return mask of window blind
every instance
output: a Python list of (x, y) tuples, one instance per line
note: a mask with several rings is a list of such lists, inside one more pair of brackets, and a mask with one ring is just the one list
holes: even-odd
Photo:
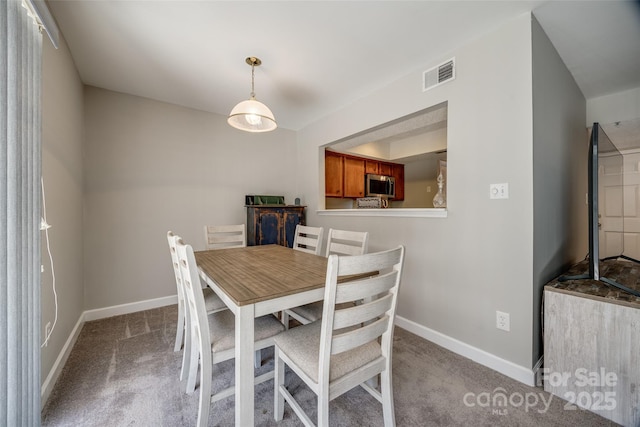
[(13, 426), (36, 426), (40, 424), (40, 238), (39, 228), (40, 206), (41, 140), (40, 87), (42, 36), (19, 0), (5, 0), (0, 2), (0, 136), (2, 143), (0, 147), (0, 425)]

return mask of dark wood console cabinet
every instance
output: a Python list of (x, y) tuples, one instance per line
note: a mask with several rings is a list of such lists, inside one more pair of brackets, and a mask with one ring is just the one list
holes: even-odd
[(285, 205), (253, 205), (246, 206), (247, 212), (247, 245), (252, 246), (259, 245), (276, 244), (284, 246), (292, 247), (295, 230), (297, 224), (305, 225), (304, 214), (305, 206)]

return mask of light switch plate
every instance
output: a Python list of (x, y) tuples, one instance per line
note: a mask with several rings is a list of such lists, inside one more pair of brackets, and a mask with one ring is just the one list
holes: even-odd
[(509, 197), (508, 187), (508, 183), (501, 183), (499, 184), (490, 184), (490, 199), (508, 199)]

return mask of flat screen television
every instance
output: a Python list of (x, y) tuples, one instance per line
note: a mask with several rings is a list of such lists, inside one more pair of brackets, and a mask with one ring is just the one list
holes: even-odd
[(617, 221), (611, 234), (618, 237), (606, 242), (605, 249), (606, 254), (602, 257), (600, 234), (601, 219), (600, 214), (600, 191), (604, 184), (599, 182), (599, 172), (601, 164), (606, 163), (608, 167), (618, 169), (619, 173), (615, 175), (614, 181), (606, 184), (618, 187), (617, 197), (612, 201), (607, 199), (607, 203), (620, 204), (619, 211), (624, 212), (623, 156), (609, 138), (597, 121), (592, 127), (589, 144), (588, 165), (588, 216), (589, 238), (589, 269), (588, 274), (572, 276), (560, 276), (559, 281), (586, 279), (597, 280), (636, 296), (640, 297), (640, 292), (623, 285), (613, 280), (600, 275), (600, 265), (602, 261), (619, 258), (634, 262), (640, 263), (639, 261), (624, 254), (624, 217)]

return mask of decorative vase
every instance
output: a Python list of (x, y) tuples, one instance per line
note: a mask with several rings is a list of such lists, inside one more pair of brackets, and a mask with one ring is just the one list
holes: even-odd
[(443, 192), (444, 183), (444, 179), (442, 175), (442, 173), (440, 173), (437, 178), (438, 191), (434, 197), (433, 200), (433, 204), (434, 208), (441, 208), (446, 207), (446, 200), (445, 196)]

